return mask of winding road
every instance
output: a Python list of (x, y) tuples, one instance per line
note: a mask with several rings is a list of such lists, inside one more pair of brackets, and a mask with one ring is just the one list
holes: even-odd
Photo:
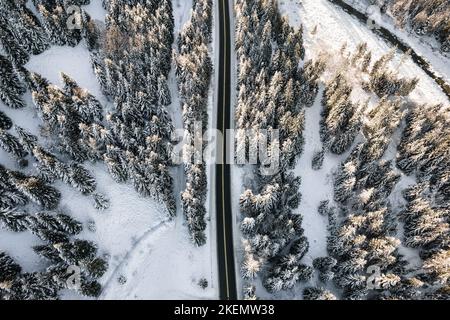
[(219, 297), (223, 300), (237, 300), (236, 277), (234, 258), (233, 231), (233, 218), (231, 204), (230, 164), (226, 162), (227, 156), (226, 149), (227, 143), (226, 130), (230, 128), (231, 108), (230, 97), (231, 71), (230, 30), (230, 10), (228, 0), (219, 0), (218, 7), (219, 36), (220, 48), (218, 67), (217, 129), (221, 131), (224, 137), (222, 145), (219, 145), (218, 151), (222, 160), (216, 164), (216, 211), (217, 233), (218, 262), (219, 284)]

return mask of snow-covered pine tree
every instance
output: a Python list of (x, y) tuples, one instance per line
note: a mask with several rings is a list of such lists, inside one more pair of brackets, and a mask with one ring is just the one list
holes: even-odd
[(2, 22), (3, 19), (0, 15), (0, 42), (1, 46), (4, 50), (10, 60), (14, 63), (18, 65), (23, 65), (29, 61), (29, 55), (21, 45), (17, 42), (13, 33), (9, 30), (7, 24)]
[(384, 55), (378, 60), (373, 64), (372, 68), (369, 73), (370, 77), (369, 84), (370, 89), (380, 97), (387, 96), (401, 96), (405, 97), (409, 95), (415, 88), (419, 80), (418, 78), (407, 79), (405, 78), (399, 78), (395, 75), (394, 71), (390, 70), (388, 66), (390, 62), (394, 56), (394, 51), (392, 50)]
[(40, 22), (30, 9), (27, 8), (25, 2), (21, 1), (2, 0), (0, 3), (0, 20), (4, 19), (3, 22), (14, 38), (27, 53), (32, 54), (39, 54), (46, 50), (49, 44), (47, 36)]
[[(184, 127), (192, 138), (196, 136), (196, 129), (204, 130), (208, 121), (207, 108), (208, 91), (212, 70), (212, 65), (207, 46), (211, 37), (212, 2), (208, 0), (201, 0), (193, 3), (193, 10), (189, 21), (184, 25), (178, 41), (178, 54), (176, 58), (176, 72), (181, 99), (180, 103), (183, 110), (183, 117)], [(190, 158), (185, 165), (186, 183), (186, 188), (181, 196), (183, 211), (187, 221), (191, 239), (198, 245), (203, 245), (207, 239), (204, 233), (206, 226), (204, 219), (206, 212), (205, 206), (207, 185), (206, 176), (206, 167), (202, 158), (201, 163), (195, 162), (194, 152), (202, 153), (207, 144), (203, 144), (201, 150), (195, 150)], [(165, 83), (165, 79), (160, 77), (158, 81), (159, 100), (168, 95), (168, 90), (160, 85)], [(190, 139), (189, 144), (190, 151), (195, 149), (195, 142)], [(201, 123), (200, 129), (196, 127), (196, 123)]]
[[(292, 210), (298, 207), (301, 197), (299, 191), (300, 179), (295, 178), (288, 170), (294, 167), (298, 156), (302, 151), (304, 142), (303, 133), (305, 116), (303, 106), (309, 103), (314, 95), (314, 77), (320, 74), (320, 67), (307, 75), (305, 71), (299, 71), (298, 66), (304, 55), (302, 44), (302, 28), (294, 29), (285, 18), (281, 17), (275, 1), (235, 1), (236, 31), (235, 35), (238, 73), (238, 99), (236, 103), (236, 127), (244, 132), (248, 129), (258, 133), (262, 129), (267, 130), (270, 137), (275, 129), (279, 129), (279, 136), (273, 144), (279, 145), (281, 151), (278, 172), (273, 175), (264, 176), (260, 170), (255, 170), (255, 184), (251, 186), (241, 195), (240, 204), (243, 219), (241, 227), (245, 235), (246, 251), (251, 252), (252, 261), (260, 261), (262, 266), (259, 270), (269, 269), (273, 271), (272, 275), (265, 277), (265, 286), (274, 291), (290, 288), (300, 278), (308, 278), (308, 269), (298, 263), (285, 267), (280, 267), (280, 253), (285, 251), (291, 246), (300, 250), (292, 255), (300, 260), (309, 246), (302, 239), (301, 215), (293, 215)], [(247, 150), (258, 145), (259, 134), (249, 138), (248, 144), (241, 134), (238, 145), (241, 159), (248, 156)], [(301, 75), (305, 76), (303, 83), (305, 88), (309, 87), (308, 79), (313, 88), (310, 96), (304, 91), (303, 97), (299, 89)], [(288, 274), (284, 280), (280, 277), (279, 271)]]
[(26, 196), (17, 190), (14, 186), (9, 180), (8, 174), (8, 170), (1, 165), (0, 166), (0, 207), (2, 208), (9, 209), (13, 209), (19, 206), (24, 205), (29, 201)]
[(11, 129), (13, 124), (12, 121), (4, 112), (0, 111), (0, 129), (4, 130), (8, 130)]
[(350, 148), (358, 133), (362, 124), (362, 115), (368, 104), (364, 104), (355, 103), (350, 100), (350, 95), (352, 91), (352, 87), (348, 83), (343, 74), (338, 73), (327, 85), (324, 91), (322, 101), (324, 108), (322, 112), (322, 118), (320, 124), (320, 135), (325, 148), (336, 154), (342, 154)]
[(318, 92), (319, 88), (318, 80), (321, 75), (325, 70), (326, 65), (325, 61), (321, 58), (314, 61), (310, 60), (306, 61), (302, 69), (299, 71), (298, 78), (300, 94), (300, 101), (307, 107), (311, 107), (313, 104)]
[(27, 176), (19, 172), (15, 171), (8, 171), (8, 177), (10, 182), (18, 191), (26, 196), (30, 200), (41, 206), (46, 209), (54, 209), (58, 205), (61, 195), (59, 191), (53, 187), (47, 185), (40, 180), (36, 177), (31, 176)]
[(26, 230), (28, 225), (27, 220), (28, 215), (26, 212), (20, 211), (6, 207), (1, 206), (0, 209), (0, 227), (4, 228), (10, 231), (17, 232), (21, 232)]
[(4, 150), (9, 153), (18, 160), (22, 159), (28, 155), (28, 153), (24, 148), (20, 142), (19, 139), (2, 129), (0, 129), (0, 147)]
[(256, 288), (254, 285), (246, 284), (245, 286), (244, 284), (243, 292), (244, 296), (244, 300), (258, 300), (258, 298), (256, 295)]
[(74, 107), (81, 119), (80, 120), (84, 123), (88, 124), (96, 122), (101, 122), (103, 119), (103, 108), (99, 101), (91, 94), (87, 90), (80, 88), (76, 81), (69, 77), (67, 74), (61, 73), (61, 77), (64, 85), (63, 89), (64, 93), (72, 99)]
[(0, 100), (4, 102), (7, 106), (15, 109), (22, 108), (25, 106), (21, 96), (25, 91), (14, 69), (13, 65), (7, 58), (0, 54)]
[(323, 164), (324, 156), (325, 151), (322, 149), (320, 150), (315, 152), (311, 161), (313, 170), (319, 170), (321, 169)]
[(34, 247), (36, 252), (55, 263), (63, 263), (66, 267), (66, 271), (68, 266), (73, 265), (78, 266), (91, 277), (95, 279), (99, 278), (106, 272), (107, 266), (107, 262), (104, 260), (96, 256), (98, 250), (94, 243), (84, 240), (75, 239), (74, 241), (49, 245), (38, 246)]
[[(65, 45), (76, 46), (81, 39), (81, 35), (82, 25), (81, 12), (68, 10), (69, 6), (74, 5), (73, 1), (62, 1), (32, 0), (42, 18), (43, 27), (51, 43), (55, 45)], [(75, 5), (79, 6), (76, 2)]]
[(335, 295), (334, 295), (329, 291), (325, 289), (321, 288), (312, 287), (308, 287), (303, 290), (303, 298), (306, 300), (335, 300), (337, 299)]
[(18, 264), (9, 256), (4, 252), (0, 252), (0, 284), (3, 284), (0, 286), (3, 290), (4, 287), (8, 286), (8, 282), (12, 282), (21, 272), (22, 269), (19, 264)]

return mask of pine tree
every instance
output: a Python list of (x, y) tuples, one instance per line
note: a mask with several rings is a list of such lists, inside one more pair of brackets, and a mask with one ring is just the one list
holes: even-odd
[(298, 260), (302, 259), (307, 252), (309, 248), (309, 243), (306, 237), (305, 236), (301, 236), (300, 238), (293, 242), (293, 243), (290, 250), (291, 254), (295, 255), (296, 256)]
[(161, 75), (158, 79), (158, 101), (161, 105), (166, 106), (167, 106), (171, 104), (171, 100), (170, 93), (167, 83), (167, 81), (164, 76)]
[(322, 168), (324, 157), (324, 151), (322, 148), (322, 150), (315, 152), (312, 159), (312, 168), (315, 170), (319, 170)]
[(20, 44), (15, 41), (14, 34), (9, 30), (8, 30), (6, 25), (2, 24), (0, 19), (0, 43), (7, 54), (9, 59), (15, 64), (19, 65), (23, 65), (27, 63), (29, 59), (29, 55)]
[(40, 216), (31, 215), (27, 217), (28, 225), (27, 227), (29, 231), (38, 237), (43, 241), (53, 244), (58, 243), (69, 242), (69, 236), (65, 233), (58, 230), (54, 227), (50, 225), (51, 221), (47, 218)]
[(1, 1), (0, 12), (0, 21), (3, 16), (3, 23), (13, 36), (13, 38), (28, 54), (40, 54), (48, 48), (48, 40), (40, 23), (36, 16), (26, 7), (25, 3), (5, 0)]
[(243, 262), (241, 266), (241, 273), (243, 278), (246, 279), (252, 279), (256, 277), (257, 273), (261, 270), (262, 266), (262, 265), (261, 261), (256, 258), (255, 257), (255, 256), (249, 253), (247, 253)]
[(48, 36), (51, 43), (57, 45), (67, 45), (76, 46), (81, 39), (81, 30), (78, 28), (69, 29), (68, 27), (67, 20), (72, 22), (71, 17), (66, 10), (66, 4), (61, 2), (48, 2), (41, 0), (34, 0), (35, 4), (43, 19), (43, 27)]
[(25, 106), (21, 96), (25, 91), (21, 84), (19, 79), (11, 63), (8, 59), (1, 55), (0, 56), (0, 100), (4, 102), (7, 106), (15, 109), (22, 108)]
[(329, 271), (335, 266), (337, 262), (336, 259), (335, 259), (331, 257), (320, 257), (315, 259), (314, 258), (313, 264), (314, 268), (315, 268), (321, 272), (324, 272)]
[(361, 118), (363, 113), (367, 106), (367, 103), (363, 104), (358, 104), (354, 103), (350, 100), (350, 96), (352, 89), (343, 75), (339, 73), (328, 83), (323, 95), (322, 101), (324, 108), (320, 125), (320, 131), (321, 139), (324, 144), (325, 148), (336, 154), (341, 154), (348, 150), (359, 132), (361, 125)]
[(71, 163), (68, 168), (68, 183), (81, 192), (81, 193), (86, 195), (91, 194), (95, 191), (96, 187), (96, 183), (95, 179), (91, 173), (86, 169), (82, 166), (76, 163)]
[(325, 70), (326, 65), (325, 60), (319, 59), (315, 61), (308, 60), (300, 71), (298, 76), (299, 80), (300, 89), (300, 99), (301, 103), (308, 107), (312, 106), (317, 95), (319, 89), (318, 82), (320, 76)]
[(58, 297), (58, 292), (59, 288), (48, 273), (44, 272), (35, 272), (31, 273), (25, 273), (21, 275), (13, 285), (12, 290), (12, 300), (56, 300)]
[(93, 196), (94, 203), (94, 207), (98, 210), (104, 210), (108, 209), (110, 204), (108, 199), (107, 198), (107, 197), (102, 194), (98, 193), (94, 193)]
[(0, 130), (8, 130), (12, 128), (12, 121), (6, 114), (1, 111), (0, 112)]
[(256, 295), (256, 289), (254, 285), (246, 284), (243, 289), (244, 295), (244, 300), (258, 300), (258, 298)]
[(24, 212), (2, 207), (0, 210), (0, 226), (14, 232), (21, 232), (26, 230), (28, 226), (27, 220), (28, 214)]
[(9, 209), (13, 209), (19, 206), (24, 205), (28, 202), (27, 197), (16, 189), (13, 184), (9, 181), (8, 172), (4, 167), (0, 165), (0, 206), (2, 208)]
[(322, 288), (310, 287), (308, 287), (304, 289), (303, 294), (303, 298), (306, 300), (336, 300), (336, 297), (330, 292), (329, 291)]
[(38, 140), (38, 138), (19, 126), (15, 126), (14, 128), (17, 133), (21, 145), (29, 152), (33, 152), (33, 149), (37, 146)]
[(58, 204), (61, 196), (60, 192), (56, 189), (43, 183), (42, 181), (35, 177), (31, 176), (27, 176), (19, 172), (14, 172), (10, 171), (8, 174), (9, 180), (15, 188), (22, 193), (29, 199), (34, 202), (46, 209), (54, 209)]
[(82, 230), (82, 224), (69, 216), (65, 214), (59, 213), (55, 214), (48, 212), (39, 212), (32, 216), (34, 218), (32, 222), (39, 228), (44, 228), (53, 231), (63, 233), (70, 235), (75, 235), (79, 234)]
[(396, 96), (406, 96), (414, 90), (419, 80), (418, 78), (409, 79), (401, 78), (396, 78), (394, 71), (389, 70), (388, 65), (394, 56), (394, 51), (390, 51), (375, 62), (370, 73), (369, 88), (374, 92), (380, 97), (393, 95)]
[(53, 250), (57, 255), (59, 261), (63, 261), (68, 265), (76, 265), (80, 267), (89, 274), (92, 278), (98, 278), (102, 276), (106, 271), (107, 267), (107, 263), (103, 259), (96, 257), (97, 247), (91, 242), (84, 240), (75, 240), (72, 242), (61, 243), (53, 245)]
[[(16, 127), (20, 141), (27, 149), (31, 151), (33, 156), (35, 157), (39, 164), (40, 174), (43, 179), (47, 181), (53, 181), (57, 178), (70, 185), (85, 195), (91, 195), (96, 189), (96, 181), (92, 173), (78, 163), (74, 162), (67, 164), (58, 159), (55, 155), (50, 153), (39, 146), (37, 137), (29, 133), (20, 127)], [(101, 201), (105, 204), (106, 198)]]
[(2, 129), (0, 129), (0, 147), (12, 155), (16, 158), (20, 160), (28, 155), (28, 151), (27, 153), (24, 148), (16, 137), (10, 134), (6, 131)]
[(74, 80), (67, 75), (61, 72), (61, 77), (64, 84), (63, 92), (68, 96), (71, 97), (74, 107), (81, 119), (84, 123), (88, 123), (99, 122), (103, 120), (102, 109), (103, 109), (99, 101), (92, 95), (86, 90), (79, 87), (75, 80)]
[(124, 152), (119, 148), (112, 145), (107, 145), (106, 153), (104, 155), (104, 160), (109, 172), (111, 176), (116, 182), (121, 183), (127, 181), (128, 177), (128, 172)]
[(3, 288), (10, 285), (9, 283), (10, 283), (20, 274), (22, 269), (19, 264), (18, 264), (9, 256), (4, 252), (0, 252), (0, 288), (4, 289)]

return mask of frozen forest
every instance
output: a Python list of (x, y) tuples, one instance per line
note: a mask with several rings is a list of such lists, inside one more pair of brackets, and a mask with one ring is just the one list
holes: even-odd
[[(159, 299), (320, 300), (450, 300), (450, 1), (441, 0), (0, 0), (0, 300)], [(356, 12), (343, 9), (350, 5)]]

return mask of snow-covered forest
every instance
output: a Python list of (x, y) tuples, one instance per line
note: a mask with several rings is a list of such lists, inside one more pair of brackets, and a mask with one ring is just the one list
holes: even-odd
[[(296, 4), (285, 2), (266, 1), (235, 1), (237, 76), (235, 115), (237, 128), (266, 128), (280, 130), (281, 163), (279, 173), (269, 177), (261, 176), (259, 165), (246, 166), (236, 172), (241, 176), (242, 192), (239, 198), (241, 245), (240, 271), (243, 278), (242, 295), (246, 299), (267, 298), (299, 298), (315, 300), (354, 299), (448, 299), (449, 251), (448, 136), (445, 132), (449, 129), (448, 102), (444, 97), (438, 100), (417, 91), (426, 89), (419, 76), (402, 72), (400, 68), (410, 59), (407, 55), (399, 55), (395, 48), (374, 53), (370, 42), (326, 44), (326, 21), (321, 25), (310, 17), (303, 23), (303, 9), (306, 17), (321, 5), (305, 1), (298, 2), (300, 17), (291, 14)], [(325, 186), (316, 181), (325, 174)], [(302, 173), (308, 176), (307, 185), (302, 180)], [(294, 23), (281, 15), (285, 11)]]
[(445, 0), (422, 0), (418, 1), (396, 0), (345, 0), (351, 3), (358, 5), (371, 5), (379, 8), (381, 13), (392, 17), (398, 26), (420, 37), (437, 41), (440, 51), (444, 54), (450, 53), (450, 25), (448, 18), (450, 15), (450, 3)]
[[(445, 1), (344, 0), (358, 10), (367, 6), (376, 7), (393, 21), (375, 20), (416, 51), (441, 75), (438, 82), (415, 60), (376, 34), (370, 24), (362, 23), (328, 0), (230, 0), (228, 18), (216, 0), (0, 0), (0, 300), (111, 299), (215, 299), (222, 297), (220, 260), (234, 257), (238, 299), (340, 300), (393, 299), (450, 299), (450, 101), (444, 87), (450, 83), (450, 2)], [(204, 155), (229, 150), (218, 141), (197, 135), (218, 128), (221, 111), (230, 114), (230, 123), (222, 129), (234, 129), (236, 133), (231, 143), (237, 151), (230, 167), (230, 185), (218, 180), (218, 169), (225, 176), (224, 164), (214, 164)], [(268, 161), (247, 162), (262, 139), (270, 140), (266, 150), (271, 164), (276, 160), (276, 171), (268, 171)], [(222, 78), (230, 91), (229, 104), (218, 93)], [(231, 66), (218, 67), (227, 58), (224, 47), (231, 51)], [(226, 234), (232, 234), (233, 248), (226, 247)], [(218, 215), (229, 215), (231, 223), (217, 219)]]

